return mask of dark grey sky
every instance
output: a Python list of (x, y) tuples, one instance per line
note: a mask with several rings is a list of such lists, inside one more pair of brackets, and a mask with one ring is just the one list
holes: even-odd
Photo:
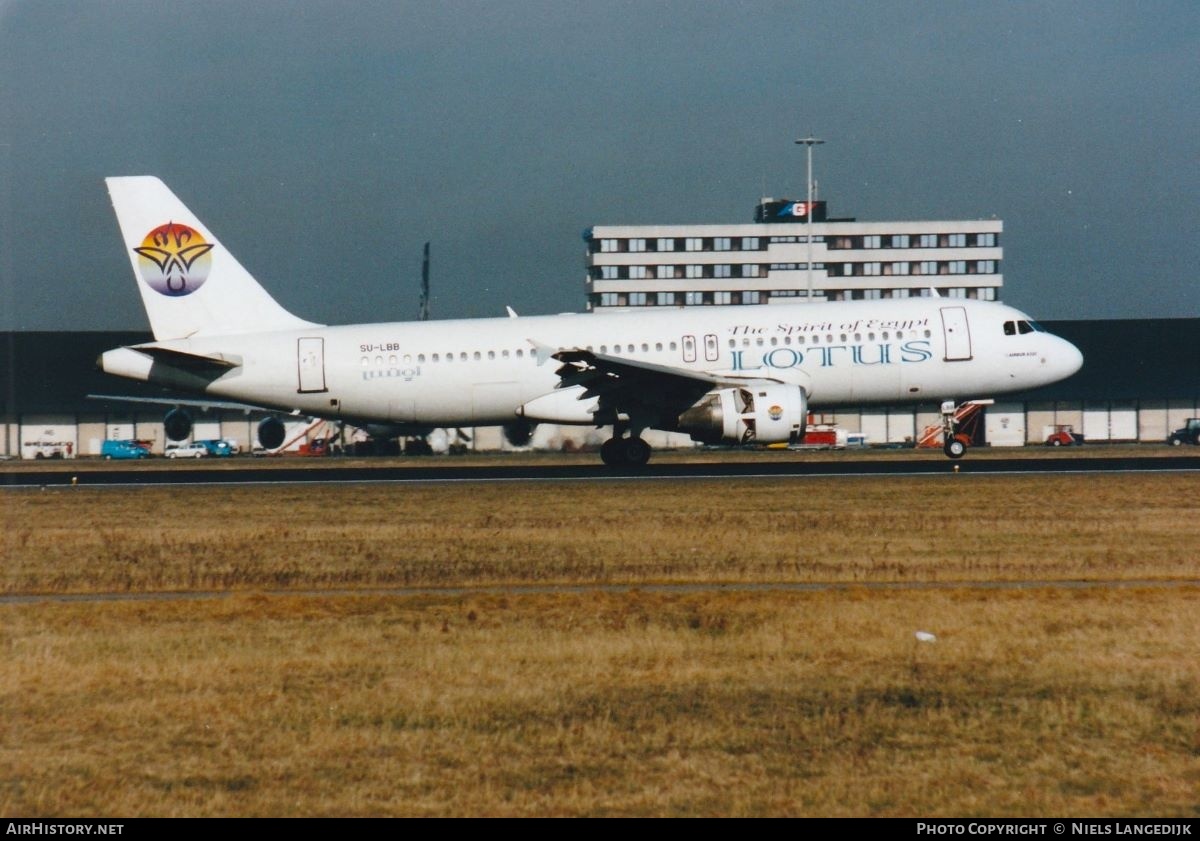
[(501, 315), (506, 304), (532, 314), (583, 308), (583, 229), (593, 224), (748, 222), (759, 193), (798, 196), (803, 192), (803, 155), (791, 141), (811, 129), (828, 142), (816, 154), (816, 175), (833, 213), (869, 220), (1001, 217), (1005, 224), (1005, 299), (1043, 318), (1200, 316), (1200, 3), (1181, 2), (608, 2), (99, 2), (29, 1), (0, 4), (0, 329), (125, 329), (146, 324), (102, 180), (108, 174), (161, 176), (283, 304), (305, 318), (333, 323), (415, 318), (421, 242), (434, 241), (434, 317)]

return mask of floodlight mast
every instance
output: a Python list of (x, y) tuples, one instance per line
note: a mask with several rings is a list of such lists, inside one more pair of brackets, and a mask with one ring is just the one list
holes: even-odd
[(812, 256), (812, 234), (813, 206), (813, 145), (824, 144), (823, 140), (815, 138), (810, 131), (809, 136), (795, 140), (795, 144), (806, 146), (807, 168), (806, 182), (807, 186), (806, 210), (807, 222), (807, 299), (811, 304), (813, 297)]

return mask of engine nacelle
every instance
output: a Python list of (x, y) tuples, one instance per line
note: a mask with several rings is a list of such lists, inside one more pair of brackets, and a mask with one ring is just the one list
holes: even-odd
[(167, 412), (163, 420), (163, 429), (168, 440), (175, 441), (187, 440), (192, 431), (193, 425), (191, 416), (182, 409), (176, 408)]
[(265, 418), (257, 426), (257, 438), (262, 447), (268, 450), (274, 450), (283, 445), (286, 435), (286, 428), (283, 422), (274, 416)]
[(722, 389), (711, 392), (678, 417), (677, 428), (695, 440), (710, 444), (725, 443), (729, 444), (798, 442), (803, 440), (807, 417), (807, 403), (805, 391), (796, 385), (769, 384)]

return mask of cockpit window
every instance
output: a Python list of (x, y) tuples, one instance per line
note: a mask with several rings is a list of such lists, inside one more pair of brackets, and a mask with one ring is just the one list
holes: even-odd
[(1017, 322), (1019, 331), (1022, 335), (1034, 332), (1034, 328), (1026, 321), (1022, 320)]
[(1029, 323), (1033, 330), (1037, 332), (1049, 332), (1041, 325), (1035, 321), (1030, 321)]
[(1016, 335), (1016, 326), (1015, 322), (1011, 321), (1006, 321), (1003, 326), (1004, 334), (1007, 336)]

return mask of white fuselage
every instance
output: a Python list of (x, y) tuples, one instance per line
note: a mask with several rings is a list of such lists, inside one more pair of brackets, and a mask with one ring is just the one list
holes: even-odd
[[(152, 346), (236, 360), (240, 364), (196, 391), (282, 410), (362, 422), (412, 423), (436, 426), (504, 424), (515, 419), (521, 406), (556, 390), (559, 364), (547, 354), (560, 349), (581, 349), (686, 371), (705, 372), (728, 380), (767, 379), (804, 387), (810, 408), (926, 402), (994, 395), (1033, 388), (1066, 378), (1083, 362), (1075, 346), (1039, 329), (1006, 330), (1006, 324), (1031, 323), (1025, 314), (1001, 304), (958, 299), (915, 298), (900, 300), (787, 305), (643, 310), (596, 315), (572, 315), (311, 327), (297, 330), (161, 341)], [(117, 350), (105, 355), (105, 371), (146, 380)]]

